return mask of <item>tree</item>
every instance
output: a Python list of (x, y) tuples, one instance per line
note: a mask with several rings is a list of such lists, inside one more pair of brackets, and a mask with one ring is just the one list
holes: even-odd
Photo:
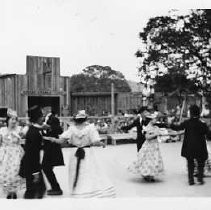
[(164, 96), (170, 96), (174, 95), (178, 97), (177, 98), (180, 105), (181, 104), (184, 98), (185, 95), (185, 98), (187, 94), (192, 93), (197, 93), (198, 88), (195, 84), (194, 82), (189, 79), (184, 75), (180, 74), (166, 74), (162, 76), (156, 77), (156, 81), (155, 88), (158, 92), (162, 92)]
[(82, 73), (74, 75), (71, 78), (71, 88), (72, 92), (110, 92), (111, 90), (111, 84), (114, 83), (115, 89), (118, 92), (130, 92), (131, 90), (124, 76), (121, 72), (113, 70), (111, 67), (107, 66), (92, 65), (94, 66), (89, 66), (82, 70)]
[[(174, 82), (175, 71), (176, 75), (180, 75), (195, 84), (194, 90), (199, 89), (197, 90), (209, 91), (211, 82), (211, 45), (210, 40), (211, 36), (210, 21), (210, 10), (203, 10), (190, 10), (190, 13), (186, 15), (181, 15), (176, 12), (172, 12), (169, 16), (154, 17), (149, 20), (146, 26), (140, 34), (141, 44), (141, 48), (137, 51), (136, 56), (140, 58), (140, 66), (139, 70), (142, 83), (152, 83), (153, 85), (157, 83), (157, 88), (159, 89), (158, 83), (163, 75), (169, 74), (169, 77), (164, 77), (162, 80), (171, 78), (171, 81)], [(174, 85), (174, 92), (179, 86), (181, 87), (185, 84)]]

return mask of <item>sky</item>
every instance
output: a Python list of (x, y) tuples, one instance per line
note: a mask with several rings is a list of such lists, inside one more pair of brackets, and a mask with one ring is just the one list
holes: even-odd
[(140, 45), (140, 41), (138, 37), (139, 32), (143, 29), (150, 17), (168, 14), (169, 9), (177, 9), (186, 10), (192, 8), (211, 8), (211, 3), (207, 0), (177, 0), (177, 1), (163, 0), (73, 0), (0, 0), (0, 73), (12, 73), (25, 74), (26, 70), (26, 55), (60, 57), (61, 71), (61, 75), (68, 76), (75, 74), (80, 73), (82, 69), (90, 65), (95, 65), (110, 66), (115, 70), (121, 71), (128, 80), (139, 81), (138, 74), (138, 60), (134, 55)]

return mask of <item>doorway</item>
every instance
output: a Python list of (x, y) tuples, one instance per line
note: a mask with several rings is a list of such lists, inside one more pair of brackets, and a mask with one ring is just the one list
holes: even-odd
[(42, 107), (40, 108), (48, 107), (52, 107), (52, 108), (56, 113), (56, 114), (60, 115), (60, 97), (58, 96), (28, 96), (28, 108), (30, 108), (36, 105)]

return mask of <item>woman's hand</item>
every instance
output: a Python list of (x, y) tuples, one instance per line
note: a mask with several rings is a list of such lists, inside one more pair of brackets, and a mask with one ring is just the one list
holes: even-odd
[(50, 126), (48, 124), (44, 124), (40, 127), (44, 130), (46, 130), (50, 129)]
[(145, 136), (147, 140), (151, 140), (156, 138), (160, 135), (159, 134), (158, 132), (147, 132)]

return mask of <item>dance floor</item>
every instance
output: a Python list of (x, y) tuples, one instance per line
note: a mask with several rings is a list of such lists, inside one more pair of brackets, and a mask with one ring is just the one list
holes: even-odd
[[(211, 177), (205, 177), (205, 185), (200, 185), (188, 186), (187, 181), (186, 162), (180, 155), (181, 147), (181, 143), (180, 142), (176, 143), (160, 143), (160, 146), (164, 162), (165, 169), (165, 173), (158, 182), (154, 183), (146, 183), (139, 177), (128, 172), (127, 169), (128, 165), (134, 160), (136, 159), (136, 144), (124, 144), (113, 146), (108, 146), (105, 148), (95, 148), (97, 157), (100, 159), (104, 169), (116, 188), (117, 192), (117, 198), (124, 198), (128, 197), (132, 198), (145, 197), (187, 197), (204, 197), (211, 196)], [(56, 174), (63, 190), (65, 194), (61, 197), (69, 197), (68, 186), (68, 160), (70, 148), (64, 148), (63, 152), (66, 165), (65, 167), (59, 167), (55, 169)], [(18, 195), (22, 197), (22, 192)], [(46, 198), (51, 198), (53, 197), (46, 196)], [(3, 196), (1, 193), (1, 197)]]

